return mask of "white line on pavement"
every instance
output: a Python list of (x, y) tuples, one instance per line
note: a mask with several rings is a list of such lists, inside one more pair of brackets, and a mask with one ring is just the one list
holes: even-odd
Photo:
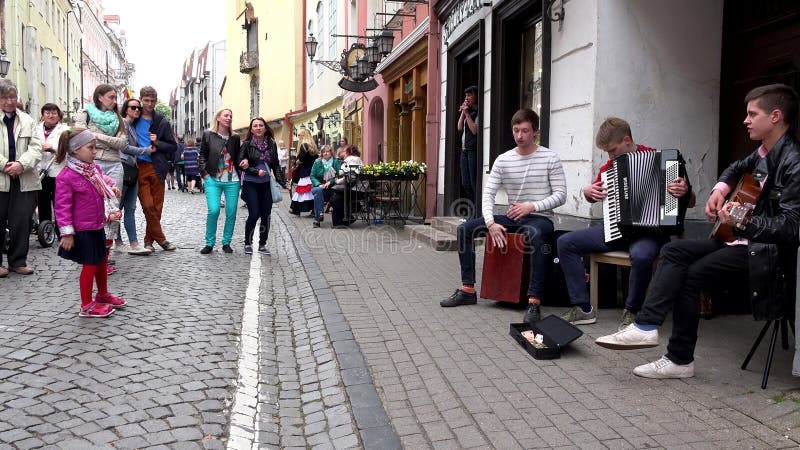
[(257, 447), (255, 443), (256, 423), (256, 407), (258, 403), (259, 370), (260, 364), (259, 303), (261, 276), (261, 256), (257, 254), (252, 257), (250, 267), (249, 280), (244, 303), (242, 319), (240, 354), (238, 364), (238, 372), (239, 376), (231, 410), (231, 419), (230, 436), (228, 441), (227, 448), (233, 450), (244, 450)]

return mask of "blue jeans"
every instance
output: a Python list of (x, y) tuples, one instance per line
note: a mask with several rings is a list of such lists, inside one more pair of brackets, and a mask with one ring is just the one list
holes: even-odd
[(311, 192), (314, 197), (314, 219), (318, 221), (323, 212), (324, 202), (330, 199), (332, 195), (333, 191), (330, 189), (324, 189), (319, 186), (312, 188)]
[(220, 182), (209, 176), (204, 179), (205, 185), (205, 194), (208, 208), (205, 240), (207, 246), (212, 247), (215, 245), (216, 241), (217, 224), (220, 213), (221, 196), (223, 192), (225, 196), (225, 221), (222, 240), (222, 245), (229, 245), (232, 240), (236, 218), (240, 185), (239, 181), (232, 181)]
[[(129, 243), (138, 242), (137, 234), (136, 230), (135, 213), (138, 196), (138, 182), (133, 186), (123, 186), (120, 204), (123, 211), (123, 222), (126, 233), (128, 237)], [(120, 230), (118, 240), (122, 241), (121, 228)]]
[(477, 151), (472, 151), (461, 150), (460, 161), (461, 183), (466, 193), (466, 197), (471, 203), (474, 216), (480, 215), (474, 208), (477, 203), (475, 195), (476, 191), (477, 175)]
[[(531, 215), (515, 221), (504, 215), (494, 215), (494, 221), (506, 228), (507, 232), (525, 234), (526, 247), (531, 252), (530, 279), (528, 290), (528, 296), (542, 300), (545, 293), (547, 266), (547, 261), (554, 228), (552, 221), (546, 217), (535, 215)], [(475, 285), (475, 261), (474, 238), (486, 235), (488, 230), (482, 216), (465, 222), (458, 226), (457, 231), (458, 249), (461, 272), (462, 285)]]
[(604, 230), (602, 224), (564, 234), (557, 241), (558, 256), (564, 275), (569, 296), (573, 305), (584, 305), (590, 303), (585, 281), (585, 271), (581, 256), (591, 253), (614, 251), (628, 251), (631, 259), (628, 294), (625, 305), (626, 310), (637, 312), (641, 309), (653, 271), (653, 263), (658, 255), (662, 245), (669, 239), (665, 237), (643, 237), (632, 240), (618, 239), (609, 243), (605, 243)]
[(248, 209), (248, 216), (245, 226), (245, 245), (252, 245), (256, 222), (260, 219), (261, 223), (259, 231), (259, 247), (265, 246), (267, 241), (270, 227), (271, 211), (273, 203), (272, 201), (271, 186), (269, 182), (263, 183), (256, 183), (245, 181), (242, 188), (242, 195)]

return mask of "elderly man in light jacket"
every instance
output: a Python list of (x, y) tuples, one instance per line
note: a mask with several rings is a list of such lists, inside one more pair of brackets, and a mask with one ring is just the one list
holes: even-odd
[(9, 270), (20, 274), (29, 275), (34, 271), (27, 263), (32, 216), (41, 185), (36, 168), (37, 163), (41, 160), (41, 143), (34, 131), (36, 123), (32, 117), (17, 108), (18, 91), (16, 85), (8, 79), (0, 79), (0, 107), (3, 123), (0, 127), (0, 188), (0, 243), (5, 242), (6, 232), (10, 233), (10, 243), (8, 253), (8, 269), (2, 266), (2, 257), (0, 253), (0, 278), (8, 275)]

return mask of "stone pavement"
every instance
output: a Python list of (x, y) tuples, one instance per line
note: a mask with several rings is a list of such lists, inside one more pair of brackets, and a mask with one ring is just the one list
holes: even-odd
[[(582, 448), (770, 448), (797, 447), (800, 442), (800, 381), (790, 376), (791, 353), (778, 348), (767, 390), (759, 389), (766, 342), (745, 372), (738, 368), (762, 324), (746, 316), (725, 316), (702, 322), (696, 357), (696, 377), (685, 380), (649, 380), (633, 376), (632, 367), (661, 357), (665, 347), (627, 352), (609, 351), (593, 344), (595, 338), (616, 330), (620, 310), (602, 310), (597, 324), (581, 327), (586, 335), (571, 345), (560, 360), (538, 361), (529, 356), (508, 335), (509, 322), (519, 322), (524, 311), (482, 299), (477, 306), (443, 309), (437, 303), (459, 285), (457, 255), (453, 252), (438, 252), (413, 240), (403, 228), (358, 224), (348, 230), (331, 230), (328, 222), (320, 229), (311, 228), (310, 218), (292, 218), (292, 224), (319, 261), (327, 261), (324, 273), (360, 347), (385, 408), (404, 448), (496, 448), (501, 449), (547, 447)], [(545, 308), (544, 313), (561, 313), (559, 308)], [(661, 340), (670, 333), (666, 325)], [(482, 255), (478, 253), (479, 272)]]
[(121, 269), (109, 278), (110, 291), (129, 300), (129, 307), (105, 319), (78, 319), (79, 298), (77, 280), (80, 266), (57, 257), (55, 248), (42, 249), (32, 243), (29, 262), (37, 272), (27, 277), (14, 274), (0, 281), (0, 301), (5, 307), (0, 313), (0, 448), (297, 448), (328, 448), (375, 447), (385, 442), (399, 445), (347, 325), (312, 256), (295, 248), (292, 237), (277, 215), (270, 244), (274, 255), (249, 257), (240, 253), (245, 210), (239, 208), (233, 255), (223, 254), (218, 247), (210, 256), (197, 253), (204, 244), (205, 197), (168, 191), (163, 224), (168, 238), (180, 248), (174, 252), (157, 251), (148, 257), (112, 254)]
[(658, 357), (664, 348), (617, 353), (595, 346), (592, 340), (615, 329), (619, 311), (602, 309), (599, 324), (582, 327), (585, 333), (558, 361), (535, 361), (508, 337), (508, 324), (519, 320), (523, 311), (483, 300), (476, 306), (442, 310), (437, 303), (459, 284), (456, 253), (440, 253), (412, 240), (404, 229), (385, 226), (330, 230), (330, 218), (315, 230), (309, 218), (288, 215), (286, 201), (274, 209), (269, 256), (247, 256), (240, 253), (245, 211), (240, 208), (232, 256), (218, 251), (202, 256), (205, 204), (203, 196), (168, 191), (163, 224), (168, 238), (180, 247), (176, 252), (159, 251), (147, 257), (115, 255), (121, 270), (109, 278), (112, 291), (128, 299), (131, 306), (103, 320), (78, 319), (78, 267), (32, 241), (30, 262), (38, 271), (29, 277), (12, 274), (0, 284), (0, 392), (0, 448), (72, 448), (506, 448), (562, 447), (767, 448), (798, 447), (800, 412), (798, 381), (789, 375), (791, 353), (778, 349), (768, 390), (759, 389), (763, 349), (746, 372), (738, 367), (760, 326), (745, 315), (702, 321), (694, 379), (650, 381), (632, 376), (632, 367)]

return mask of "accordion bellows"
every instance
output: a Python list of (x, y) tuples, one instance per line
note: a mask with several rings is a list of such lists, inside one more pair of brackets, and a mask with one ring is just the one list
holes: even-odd
[(679, 207), (679, 201), (667, 191), (667, 186), (677, 177), (685, 177), (685, 164), (678, 149), (666, 149), (655, 151), (638, 151), (617, 156), (609, 169), (600, 175), (608, 194), (603, 203), (604, 230), (606, 243), (625, 237), (639, 228), (660, 229), (667, 234), (679, 232), (682, 228), (685, 210)]

